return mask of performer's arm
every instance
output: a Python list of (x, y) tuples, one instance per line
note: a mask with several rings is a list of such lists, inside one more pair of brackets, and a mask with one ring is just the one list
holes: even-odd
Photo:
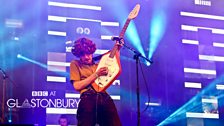
[(93, 74), (86, 78), (86, 79), (78, 81), (73, 81), (73, 86), (75, 89), (75, 90), (79, 91), (83, 89), (93, 82), (97, 77), (98, 76), (97, 73), (93, 73)]
[(97, 71), (95, 72), (91, 75), (85, 79), (83, 80), (77, 81), (73, 81), (73, 87), (78, 91), (80, 91), (86, 87), (94, 81), (96, 80), (94, 79), (96, 79), (100, 76), (107, 75), (108, 71), (108, 68), (104, 67), (101, 68)]

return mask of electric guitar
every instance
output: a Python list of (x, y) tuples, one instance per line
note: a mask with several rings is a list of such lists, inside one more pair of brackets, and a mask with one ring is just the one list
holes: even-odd
[[(93, 88), (98, 92), (101, 92), (106, 90), (120, 74), (121, 72), (120, 58), (119, 51), (120, 48), (119, 45), (115, 44), (112, 50), (103, 55), (100, 61), (96, 70), (96, 72), (99, 68), (103, 67), (107, 67), (108, 69), (108, 74), (105, 76), (99, 76), (92, 84)], [(119, 38), (123, 38), (129, 24), (131, 20), (137, 17), (138, 13), (140, 9), (140, 5), (138, 3), (130, 13), (119, 35)]]

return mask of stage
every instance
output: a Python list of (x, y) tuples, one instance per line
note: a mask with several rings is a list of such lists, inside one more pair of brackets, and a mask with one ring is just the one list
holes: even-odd
[[(85, 0), (9, 0), (5, 1), (1, 0), (2, 4), (0, 11), (0, 102), (1, 107), (0, 125), (20, 125), (53, 126), (59, 125), (61, 115), (64, 115), (71, 126), (77, 125), (76, 115), (78, 106), (80, 101), (80, 93), (76, 91), (70, 81), (70, 62), (78, 57), (73, 56), (71, 52), (72, 46), (75, 40), (81, 37), (85, 37), (89, 38), (95, 42), (97, 49), (93, 56), (95, 57), (100, 56), (111, 50), (116, 43), (110, 39), (121, 39), (116, 37), (121, 37), (121, 31), (126, 23), (127, 28), (122, 37), (126, 45), (120, 49), (120, 55), (121, 73), (107, 89), (116, 106), (121, 122), (123, 126), (215, 126), (224, 126), (224, 25), (224, 1), (200, 0), (159, 0), (155, 1), (151, 0), (115, 0), (111, 1)], [(139, 3), (140, 9), (133, 19), (133, 9)], [(136, 63), (136, 56), (138, 56), (139, 62)], [(96, 57), (96, 62), (100, 61)]]

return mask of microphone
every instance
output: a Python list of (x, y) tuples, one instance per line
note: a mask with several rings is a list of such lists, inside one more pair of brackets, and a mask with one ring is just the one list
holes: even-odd
[(119, 41), (124, 38), (116, 37), (112, 36), (111, 39), (113, 41)]

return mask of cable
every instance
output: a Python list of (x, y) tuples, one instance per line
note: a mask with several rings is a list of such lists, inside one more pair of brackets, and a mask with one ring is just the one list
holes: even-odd
[[(150, 91), (148, 87), (148, 83), (147, 82), (144, 74), (143, 71), (142, 67), (141, 62), (139, 62), (142, 74), (144, 81), (145, 86), (147, 91), (148, 99), (148, 104), (150, 101)], [(145, 106), (147, 107), (140, 113), (143, 113), (148, 109), (149, 105)]]

